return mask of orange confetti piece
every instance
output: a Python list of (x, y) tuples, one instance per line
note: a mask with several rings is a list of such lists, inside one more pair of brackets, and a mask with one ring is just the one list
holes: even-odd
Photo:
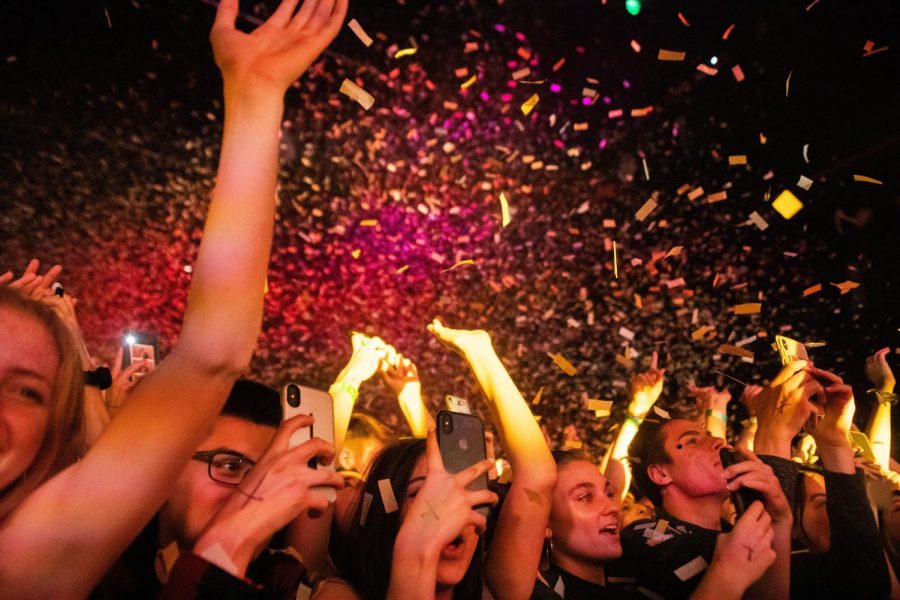
[(681, 12), (678, 12), (677, 15), (682, 24), (687, 27), (690, 27), (690, 24), (685, 17)]
[(756, 314), (761, 313), (761, 303), (745, 303), (733, 307), (733, 311), (735, 315)]
[(735, 26), (735, 24), (731, 24), (726, 30), (723, 34), (722, 39), (726, 41), (729, 37)]
[(367, 92), (352, 81), (345, 79), (343, 82), (339, 91), (357, 102), (367, 111), (374, 103), (374, 97)]
[(860, 286), (859, 283), (847, 280), (847, 281), (840, 283), (831, 283), (831, 285), (836, 286), (841, 292), (841, 296), (856, 288)]
[(649, 214), (658, 206), (657, 202), (651, 197), (644, 204), (635, 214), (635, 218), (639, 221), (644, 221)]
[(638, 309), (642, 309), (642, 300), (640, 295), (638, 294), (634, 294), (634, 299), (635, 305)]
[(660, 49), (658, 53), (658, 60), (665, 61), (683, 61), (686, 55), (686, 52), (680, 51), (675, 51), (663, 49)]
[(822, 290), (822, 284), (816, 284), (803, 290), (803, 296), (806, 297), (817, 293)]
[(466, 259), (459, 261), (449, 268), (440, 272), (445, 272), (454, 270), (463, 266), (470, 265), (475, 265), (474, 260), (470, 259)]
[(718, 69), (716, 69), (705, 64), (702, 63), (697, 65), (697, 70), (706, 74), (710, 76), (714, 76), (718, 73)]
[(740, 65), (734, 65), (732, 68), (732, 73), (737, 82), (742, 82), (745, 78), (745, 76)]
[(361, 249), (356, 249), (351, 252), (351, 255), (354, 259), (358, 259), (361, 254)]
[(709, 194), (707, 198), (708, 203), (713, 203), (723, 201), (727, 199), (727, 191), (723, 190), (712, 194)]
[(701, 187), (697, 187), (688, 194), (688, 199), (692, 201), (696, 200), (698, 198), (704, 194), (704, 189)]
[(631, 42), (631, 48), (635, 51), (633, 52), (640, 53), (641, 51), (641, 47), (639, 43), (636, 40), (632, 39)]
[(681, 254), (683, 250), (683, 246), (675, 246), (663, 257), (664, 259), (669, 257), (672, 256), (677, 256)]
[(739, 165), (747, 165), (747, 155), (730, 155), (728, 161), (730, 166)]
[(587, 410), (594, 411), (604, 411), (609, 412), (613, 404), (613, 401), (597, 399), (588, 399)]
[(566, 61), (566, 58), (562, 58), (556, 62), (552, 67), (552, 71), (555, 72), (559, 71), (564, 65)]
[(555, 364), (568, 376), (572, 376), (577, 373), (578, 369), (574, 366), (562, 356), (559, 354), (554, 354), (548, 353), (548, 356), (550, 356)]
[(462, 83), (460, 86), (461, 89), (466, 89), (473, 85), (477, 80), (477, 75), (472, 75), (469, 79)]
[(691, 339), (694, 341), (699, 341), (708, 333), (714, 330), (713, 326), (704, 325), (695, 330), (691, 334)]
[(881, 181), (864, 175), (854, 174), (853, 177), (854, 181), (874, 184), (878, 185), (882, 185), (884, 183)]
[(378, 225), (378, 220), (376, 219), (368, 219), (364, 220), (361, 220), (359, 224), (364, 227), (374, 227)]
[(754, 352), (745, 349), (731, 344), (721, 344), (718, 349), (719, 353), (732, 355), (740, 357), (748, 358), (752, 359), (754, 356)]
[(348, 24), (348, 26), (358, 38), (366, 47), (370, 46), (373, 42), (372, 38), (367, 34), (360, 24), (356, 19), (351, 19)]
[(544, 387), (541, 387), (535, 395), (531, 403), (533, 405), (537, 405), (540, 403), (544, 389)]
[(677, 189), (676, 194), (679, 196), (683, 195), (686, 192), (691, 188), (690, 184), (684, 184)]
[(622, 116), (623, 114), (623, 110), (621, 109), (613, 109), (615, 110), (610, 110), (608, 113), (608, 118), (618, 118)]

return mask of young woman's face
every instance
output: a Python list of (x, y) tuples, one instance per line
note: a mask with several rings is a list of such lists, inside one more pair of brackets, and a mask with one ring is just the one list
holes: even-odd
[[(479, 539), (474, 527), (470, 525), (463, 529), (455, 540), (443, 548), (437, 568), (437, 583), (439, 587), (447, 587), (457, 585), (465, 576), (474, 555)], [(421, 455), (418, 459), (411, 475), (406, 496), (401, 507), (401, 519), (405, 518), (414, 497), (423, 485), (427, 470), (425, 456)]]
[(42, 323), (32, 316), (10, 307), (0, 306), (0, 330), (5, 338), (0, 346), (0, 489), (7, 487), (22, 475), (33, 462), (42, 443), (48, 426), (53, 386), (60, 360), (51, 334)]
[(576, 561), (595, 564), (618, 558), (622, 552), (619, 534), (619, 522), (618, 507), (609, 484), (596, 466), (587, 461), (572, 461), (564, 464), (559, 468), (557, 482), (554, 491), (549, 522), (550, 526), (554, 553)]
[(830, 548), (830, 526), (826, 510), (826, 491), (822, 475), (805, 475), (805, 487), (804, 508), (802, 521), (803, 531), (810, 543), (812, 552), (821, 553), (827, 552)]

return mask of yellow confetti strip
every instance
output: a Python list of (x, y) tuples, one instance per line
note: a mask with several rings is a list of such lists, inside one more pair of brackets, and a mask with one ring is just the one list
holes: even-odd
[(663, 49), (660, 49), (658, 55), (658, 60), (665, 61), (683, 61), (686, 55), (686, 53), (682, 51), (675, 51)]
[(543, 391), (544, 391), (544, 387), (541, 387), (535, 395), (532, 401), (532, 405), (537, 405), (540, 403)]
[(609, 411), (612, 406), (613, 402), (612, 401), (596, 399), (589, 399), (587, 409), (591, 411)]
[(397, 51), (394, 56), (395, 59), (401, 58), (403, 57), (415, 55), (417, 51), (417, 48), (408, 48), (402, 49)]
[(730, 155), (728, 161), (730, 166), (739, 165), (747, 165), (747, 155)]
[(613, 248), (614, 270), (614, 274), (615, 278), (618, 278), (617, 256), (617, 246), (615, 241), (613, 241)]
[(733, 307), (733, 311), (735, 315), (754, 314), (760, 313), (761, 309), (761, 303), (745, 303)]
[(803, 208), (803, 204), (793, 193), (788, 190), (783, 190), (772, 204), (773, 208), (786, 219), (790, 219)]
[(363, 89), (353, 82), (345, 78), (339, 91), (357, 102), (367, 111), (374, 103), (374, 98)]
[(521, 105), (521, 109), (522, 113), (526, 116), (530, 114), (530, 113), (539, 101), (539, 97), (538, 94), (533, 94), (526, 102)]
[(854, 174), (853, 177), (854, 181), (861, 182), (869, 183), (878, 185), (882, 185), (884, 183), (881, 181), (864, 175)]
[(361, 220), (360, 222), (360, 226), (369, 227), (374, 227), (378, 225), (378, 220), (376, 219), (367, 219), (365, 220)]
[(404, 265), (395, 271), (395, 274), (401, 274), (405, 272), (409, 269), (409, 265)]
[(461, 84), (461, 89), (466, 89), (473, 85), (477, 80), (477, 75), (472, 75), (468, 80)]
[(372, 38), (366, 33), (360, 24), (356, 19), (351, 19), (347, 25), (366, 47), (370, 46), (373, 42)]
[(812, 295), (821, 291), (822, 289), (822, 284), (816, 284), (803, 290), (803, 296), (806, 297)]
[(723, 354), (727, 354), (736, 356), (740, 357), (753, 358), (754, 354), (753, 352), (737, 346), (730, 344), (723, 344), (719, 346), (718, 351)]
[(508, 201), (505, 195), (505, 193), (501, 192), (499, 198), (501, 206), (502, 223), (502, 227), (506, 227), (511, 221), (509, 210)]
[(466, 259), (459, 261), (449, 268), (442, 271), (443, 272), (451, 271), (466, 265), (475, 265), (474, 260), (470, 259)]
[(578, 369), (574, 366), (562, 356), (559, 354), (554, 354), (548, 353), (548, 356), (550, 356), (555, 364), (568, 376), (572, 376), (577, 373)]

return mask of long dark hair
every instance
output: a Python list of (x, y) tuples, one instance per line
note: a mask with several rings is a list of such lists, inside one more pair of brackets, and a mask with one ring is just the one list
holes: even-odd
[[(385, 598), (390, 580), (394, 543), (401, 524), (400, 510), (386, 514), (377, 483), (385, 479), (390, 480), (397, 501), (401, 505), (406, 499), (409, 480), (418, 459), (425, 453), (425, 440), (421, 438), (401, 440), (382, 449), (370, 464), (365, 483), (361, 486), (350, 526), (347, 535), (333, 540), (343, 546), (333, 554), (342, 574), (365, 600), (381, 600)], [(474, 556), (463, 578), (454, 590), (454, 599), (476, 599), (482, 596), (484, 542), (480, 538)], [(365, 494), (371, 494), (372, 500), (367, 512), (363, 516)]]

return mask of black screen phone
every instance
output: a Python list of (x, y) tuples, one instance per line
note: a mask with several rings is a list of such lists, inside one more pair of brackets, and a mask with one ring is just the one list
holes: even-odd
[[(474, 415), (442, 410), (437, 413), (437, 437), (444, 468), (450, 473), (456, 473), (486, 459), (486, 449), (484, 429), (481, 419)], [(488, 478), (486, 473), (480, 476), (466, 487), (471, 490), (482, 490), (488, 488)], [(491, 507), (486, 505), (475, 509), (482, 515), (487, 516)]]
[[(742, 487), (731, 492), (731, 499), (735, 509), (738, 519), (755, 500), (763, 501), (763, 497), (760, 492)], [(723, 447), (720, 451), (720, 458), (723, 469), (740, 462), (732, 451)]]

